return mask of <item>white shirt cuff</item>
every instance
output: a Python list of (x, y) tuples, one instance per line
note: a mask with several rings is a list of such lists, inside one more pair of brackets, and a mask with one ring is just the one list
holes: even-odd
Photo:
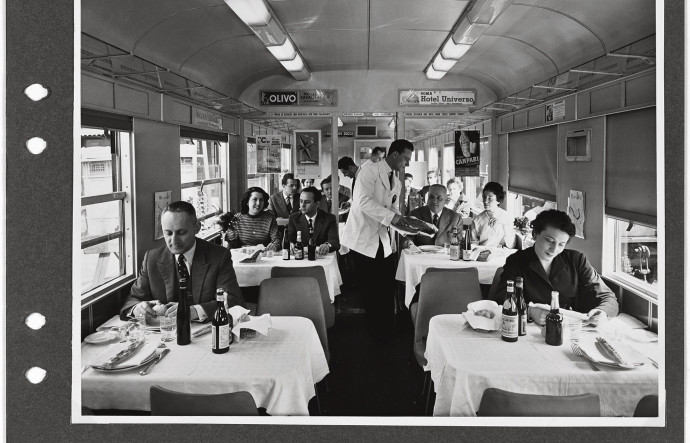
[(396, 213), (391, 210), (389, 214), (384, 217), (381, 222), (381, 224), (387, 227), (390, 226), (391, 223)]
[(192, 306), (197, 312), (198, 319), (194, 321), (200, 322), (204, 321), (208, 318), (205, 311), (201, 306), (202, 305), (192, 305)]

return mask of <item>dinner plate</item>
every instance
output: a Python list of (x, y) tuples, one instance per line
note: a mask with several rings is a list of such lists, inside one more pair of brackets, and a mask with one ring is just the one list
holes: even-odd
[(421, 245), (423, 246), (419, 246), (419, 249), (424, 252), (439, 252), (443, 250), (443, 247), (438, 245)]
[(109, 331), (101, 331), (91, 334), (84, 339), (85, 343), (96, 344), (101, 344), (106, 343), (118, 338), (118, 334), (116, 332), (107, 330)]
[(139, 368), (146, 365), (152, 362), (156, 357), (157, 359), (158, 354), (154, 348), (152, 353), (144, 359), (141, 363), (134, 365), (116, 366), (112, 368), (107, 368), (104, 366), (91, 366), (91, 368), (100, 372), (121, 372)]

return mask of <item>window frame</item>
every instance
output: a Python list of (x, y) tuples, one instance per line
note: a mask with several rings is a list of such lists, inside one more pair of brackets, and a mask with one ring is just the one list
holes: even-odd
[(111, 155), (111, 167), (114, 192), (80, 197), (80, 211), (88, 206), (115, 201), (121, 201), (119, 214), (121, 226), (119, 231), (102, 235), (86, 240), (79, 241), (81, 250), (119, 238), (120, 250), (123, 254), (120, 258), (120, 275), (110, 280), (104, 282), (84, 292), (80, 292), (80, 301), (82, 308), (91, 304), (105, 296), (135, 280), (134, 222), (133, 191), (133, 131), (102, 126), (87, 125), (82, 124), (81, 128), (111, 131), (111, 152), (114, 148), (115, 154)]

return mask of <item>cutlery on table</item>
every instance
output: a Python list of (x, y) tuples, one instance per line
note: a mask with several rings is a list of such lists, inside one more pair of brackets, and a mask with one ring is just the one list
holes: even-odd
[(571, 343), (571, 347), (573, 351), (574, 354), (578, 356), (583, 357), (585, 360), (594, 371), (599, 372), (600, 370), (593, 362), (586, 357), (584, 353), (578, 345), (574, 343)]
[(157, 358), (156, 358), (145, 368), (141, 371), (138, 373), (143, 376), (148, 374), (152, 367), (154, 366), (161, 360), (170, 352), (170, 348), (165, 348), (160, 354)]

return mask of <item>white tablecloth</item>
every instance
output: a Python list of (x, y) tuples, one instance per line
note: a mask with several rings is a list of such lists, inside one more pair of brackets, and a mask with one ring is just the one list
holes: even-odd
[[(499, 331), (488, 333), (474, 331), (460, 314), (437, 315), (431, 319), (425, 355), (429, 365), (424, 370), (430, 370), (436, 394), (434, 416), (475, 416), (484, 390), (491, 387), (519, 393), (554, 395), (574, 395), (586, 393), (597, 393), (600, 398), (602, 416), (632, 416), (636, 405), (643, 396), (658, 393), (659, 370), (650, 363), (631, 370), (608, 368), (600, 365), (601, 372), (594, 372), (583, 358), (574, 355), (568, 341), (559, 347), (546, 345), (537, 325), (528, 324), (528, 334), (516, 343), (508, 343), (501, 340)], [(636, 350), (658, 361), (658, 343), (635, 343)], [(582, 333), (582, 339), (594, 340), (595, 333)]]
[(280, 253), (269, 258), (262, 257), (257, 263), (238, 263), (248, 255), (242, 253), (239, 249), (233, 249), (231, 252), (233, 260), (233, 265), (238, 281), (240, 287), (258, 286), (262, 281), (271, 277), (271, 269), (276, 266), (285, 267), (297, 267), (320, 266), (324, 268), (326, 279), (331, 300), (332, 303), (336, 295), (340, 294), (340, 285), (342, 285), (342, 280), (335, 253), (330, 253), (324, 256), (317, 256), (316, 261), (310, 261), (306, 259), (306, 253), (304, 260), (295, 260), (292, 255), (289, 261), (283, 260)]
[(450, 260), (449, 255), (444, 253), (428, 253), (414, 254), (407, 250), (402, 251), (396, 273), (396, 280), (405, 282), (405, 304), (408, 308), (415, 292), (415, 288), (420, 282), (423, 275), (428, 267), (447, 268), (462, 268), (475, 267), (478, 269), (479, 281), (482, 284), (491, 284), (493, 280), (496, 270), (504, 265), (506, 257), (516, 251), (512, 249), (494, 248), (486, 248), (493, 251), (486, 262), (472, 261), (465, 261), (461, 260), (457, 261)]
[[(203, 394), (214, 394), (241, 391), (248, 391), (253, 397), (258, 407), (264, 407), (270, 415), (308, 415), (308, 402), (315, 395), (314, 384), (324, 378), (329, 370), (318, 335), (311, 321), (301, 317), (271, 317), (272, 327), (267, 336), (257, 335), (240, 343), (234, 342), (226, 354), (213, 354), (211, 350), (211, 334), (192, 339), (191, 345), (178, 346), (174, 340), (166, 345), (172, 351), (144, 377), (137, 370), (115, 373), (102, 373), (90, 368), (83, 373), (81, 379), (82, 405), (94, 409), (150, 410), (149, 389), (153, 385), (181, 392)], [(89, 364), (106, 349), (106, 345), (92, 345), (82, 343), (82, 365)], [(159, 341), (160, 334), (148, 334), (147, 339)], [(199, 329), (202, 325), (194, 323), (191, 331)]]

